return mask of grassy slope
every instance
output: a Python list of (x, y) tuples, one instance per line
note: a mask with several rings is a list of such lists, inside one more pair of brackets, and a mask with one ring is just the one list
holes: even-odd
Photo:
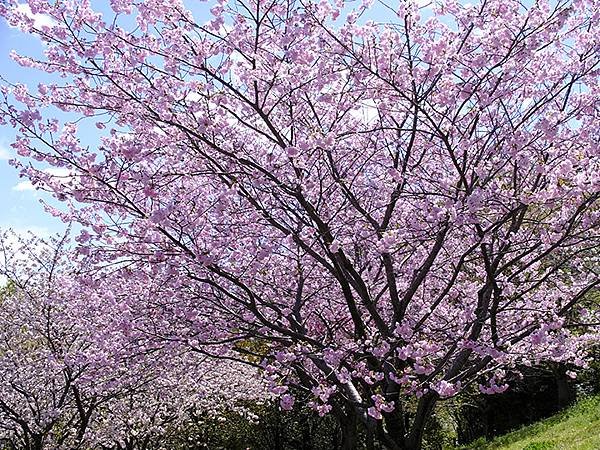
[(499, 437), (490, 442), (477, 442), (462, 449), (478, 450), (600, 450), (600, 396), (584, 399), (571, 408), (548, 419), (536, 423), (516, 431)]

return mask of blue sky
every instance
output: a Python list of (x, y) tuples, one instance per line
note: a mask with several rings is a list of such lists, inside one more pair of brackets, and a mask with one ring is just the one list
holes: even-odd
[[(44, 237), (50, 234), (59, 233), (65, 229), (66, 225), (46, 212), (41, 201), (49, 202), (54, 205), (58, 204), (49, 194), (35, 190), (27, 180), (19, 177), (18, 171), (8, 163), (15, 155), (10, 145), (14, 139), (15, 132), (10, 125), (0, 126), (0, 230), (10, 228), (20, 233), (31, 231), (38, 235)], [(17, 29), (9, 27), (4, 20), (0, 17), (0, 75), (10, 82), (18, 82), (34, 87), (41, 82), (48, 82), (50, 76), (42, 72), (21, 67), (12, 60), (9, 55), (12, 50), (16, 50), (20, 54), (31, 56), (41, 56), (43, 51), (43, 45), (37, 38), (25, 35)], [(207, 17), (207, 13), (210, 3), (196, 1), (191, 2), (196, 18)], [(93, 2), (96, 8), (100, 11), (110, 12), (106, 0), (98, 0)], [(31, 15), (40, 25), (50, 20), (47, 15)], [(86, 129), (86, 141), (93, 145), (94, 131)], [(23, 2), (21, 7), (27, 12), (32, 13)]]
[[(0, 126), (0, 229), (12, 228), (19, 233), (31, 231), (42, 237), (63, 231), (67, 226), (44, 210), (41, 200), (57, 205), (49, 195), (40, 191), (36, 191), (26, 179), (19, 178), (18, 173), (14, 168), (10, 166), (8, 160), (15, 156), (10, 145), (15, 136), (14, 130), (9, 126)], [(32, 87), (41, 82), (48, 82), (50, 76), (39, 71), (23, 68), (17, 65), (9, 56), (12, 49), (21, 54), (31, 56), (40, 56), (43, 51), (43, 45), (37, 38), (28, 36), (22, 33), (17, 29), (9, 27), (0, 17), (0, 74), (10, 82), (20, 82)], [(197, 21), (207, 20), (212, 1), (189, 0), (185, 4), (191, 8)], [(92, 0), (99, 11), (110, 12), (106, 0)], [(95, 134), (98, 130), (86, 128), (86, 142), (93, 146)], [(34, 18), (40, 24), (50, 19), (46, 16), (37, 14)], [(390, 12), (386, 11), (373, 11), (375, 16), (383, 17)], [(430, 4), (430, 0), (416, 0), (422, 6)], [(28, 8), (24, 3), (21, 8)]]
[[(33, 190), (28, 182), (18, 176), (18, 172), (8, 164), (8, 160), (15, 156), (10, 145), (16, 135), (10, 126), (0, 126), (0, 229), (12, 228), (21, 233), (28, 230), (40, 235), (45, 235), (63, 230), (66, 226), (45, 212), (41, 203), (41, 199), (50, 200), (49, 196)], [(43, 50), (41, 42), (35, 38), (24, 35), (16, 29), (10, 27), (0, 18), (0, 73), (9, 81), (16, 81), (35, 86), (42, 80), (42, 74), (23, 69), (10, 59), (9, 54), (12, 49), (24, 54), (39, 55)], [(37, 20), (45, 20), (40, 15)]]

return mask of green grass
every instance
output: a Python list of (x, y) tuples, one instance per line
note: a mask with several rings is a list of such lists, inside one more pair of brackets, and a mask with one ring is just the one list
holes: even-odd
[(547, 419), (499, 437), (489, 442), (479, 440), (467, 446), (459, 448), (463, 450), (600, 450), (600, 396), (585, 399), (565, 411)]

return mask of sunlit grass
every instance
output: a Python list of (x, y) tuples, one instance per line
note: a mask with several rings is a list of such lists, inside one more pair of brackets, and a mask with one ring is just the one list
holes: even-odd
[(497, 438), (490, 442), (479, 440), (472, 444), (460, 448), (466, 450), (567, 450), (600, 450), (600, 396), (582, 400), (571, 408), (552, 417)]

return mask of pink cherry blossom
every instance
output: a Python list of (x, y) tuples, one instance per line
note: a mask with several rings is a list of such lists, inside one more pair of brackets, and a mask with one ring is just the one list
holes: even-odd
[[(78, 278), (91, 302), (68, 300), (71, 309), (110, 315), (117, 339), (106, 330), (94, 336), (99, 368), (109, 364), (112, 352), (134, 348), (133, 342), (202, 355), (226, 372), (223, 360), (260, 369), (267, 385), (302, 389), (318, 414), (351, 414), (366, 425), (382, 419), (378, 439), (409, 449), (420, 448), (424, 422), (438, 402), (476, 381), (486, 394), (504, 391), (519, 366), (549, 361), (585, 366), (589, 348), (598, 343), (598, 311), (578, 312), (598, 285), (597, 265), (600, 177), (598, 110), (600, 65), (597, 57), (598, 3), (594, 0), (523, 5), (515, 0), (491, 0), (466, 6), (454, 1), (437, 2), (423, 15), (416, 2), (407, 2), (380, 22), (370, 2), (348, 7), (335, 2), (225, 1), (213, 4), (209, 20), (196, 23), (182, 1), (112, 1), (113, 14), (98, 14), (91, 2), (30, 0), (31, 10), (47, 13), (54, 25), (39, 28), (13, 6), (0, 6), (0, 13), (12, 24), (45, 41), (43, 57), (13, 56), (32, 74), (43, 70), (59, 80), (39, 90), (7, 82), (1, 91), (0, 119), (15, 128), (16, 168), (36, 186), (52, 193), (65, 207), (48, 209), (66, 222), (74, 222), (87, 231), (79, 237)], [(388, 433), (387, 422), (408, 424), (400, 433)], [(187, 362), (190, 374), (204, 366), (193, 359)], [(61, 177), (47, 168), (65, 168), (72, 175)], [(417, 401), (417, 413), (407, 413), (408, 401)], [(106, 291), (118, 293), (116, 300), (101, 297)]]

